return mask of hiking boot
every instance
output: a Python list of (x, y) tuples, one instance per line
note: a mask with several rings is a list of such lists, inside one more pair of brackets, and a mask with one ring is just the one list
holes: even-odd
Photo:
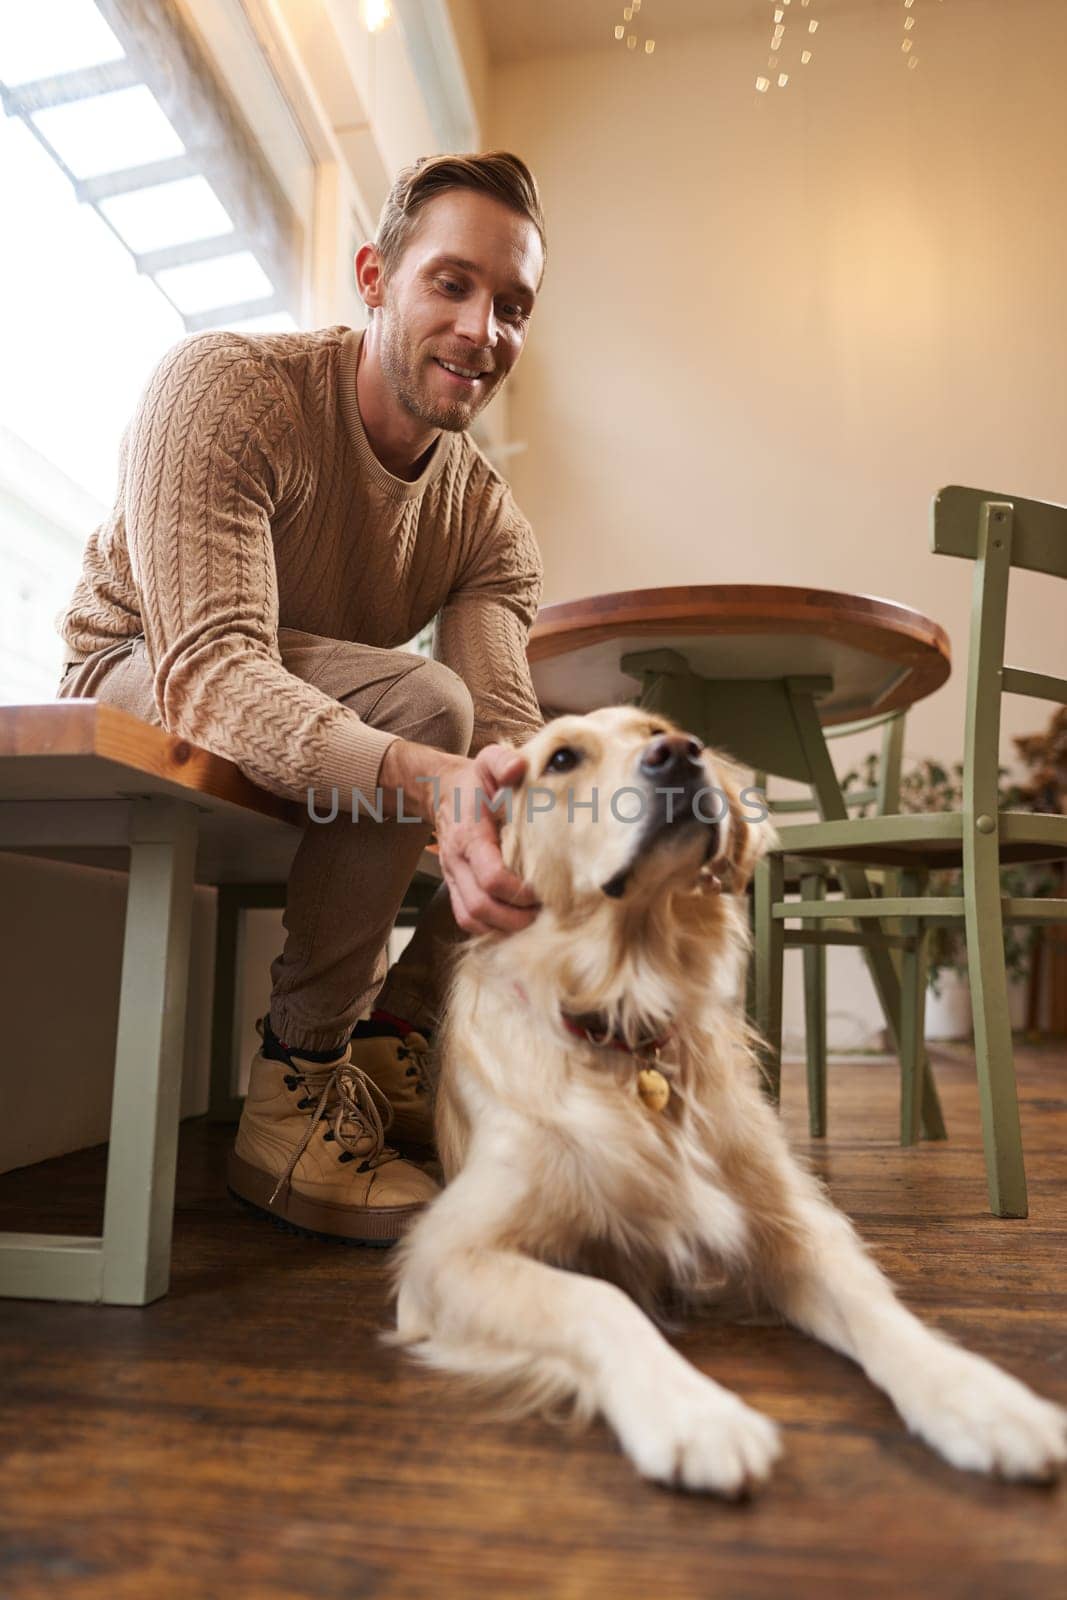
[(391, 1245), (439, 1190), (432, 1178), (384, 1143), (393, 1116), (386, 1095), (351, 1058), (350, 1046), (326, 1063), (312, 1061), (290, 1051), (282, 1061), (266, 1053), (269, 1041), (253, 1060), (247, 1098), (228, 1166), (229, 1189), (253, 1206), (300, 1229), (366, 1244)]
[(373, 1016), (370, 1020), (358, 1022), (350, 1040), (352, 1060), (386, 1096), (392, 1109), (391, 1136), (399, 1143), (429, 1149), (434, 1144), (433, 1083), (430, 1066), (431, 1046), (424, 1034), (414, 1030), (405, 1031), (388, 1023), (376, 1021)]

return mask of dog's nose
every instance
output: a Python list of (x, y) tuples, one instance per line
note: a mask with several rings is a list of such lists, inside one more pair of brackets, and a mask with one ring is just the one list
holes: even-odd
[(699, 740), (689, 734), (662, 734), (653, 739), (643, 754), (639, 766), (642, 775), (656, 781), (692, 776), (695, 769), (700, 767), (700, 757), (703, 746)]

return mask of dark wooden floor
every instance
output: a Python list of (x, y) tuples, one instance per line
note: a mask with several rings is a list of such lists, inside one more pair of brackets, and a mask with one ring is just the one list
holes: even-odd
[[(926, 1596), (1034, 1600), (1063, 1593), (1067, 1490), (1001, 1486), (952, 1471), (906, 1435), (887, 1403), (851, 1365), (783, 1327), (690, 1326), (679, 1342), (690, 1359), (783, 1424), (787, 1453), (767, 1491), (740, 1507), (656, 1490), (639, 1482), (600, 1425), (575, 1438), (535, 1419), (516, 1425), (476, 1420), (461, 1389), (410, 1365), (376, 1337), (388, 1321), (386, 1256), (288, 1237), (238, 1211), (223, 1191), (224, 1136), (198, 1123), (184, 1129), (171, 1296), (144, 1311), (0, 1302), (0, 1597), (90, 1597), (94, 1600), (300, 1600), (304, 1597), (688, 1597)], [(894, 1141), (896, 1074), (892, 1063), (849, 1061), (831, 1069), (831, 1136), (814, 1160), (914, 1307), (934, 1323), (1067, 1403), (1067, 1051), (1050, 1047), (1020, 1052), (1019, 1067), (1033, 1209), (1027, 1222), (994, 1222), (986, 1211), (972, 1064), (963, 1052), (938, 1056), (951, 1144), (901, 1152)], [(101, 1194), (102, 1158), (94, 1151), (0, 1179), (1, 1226), (92, 1232)], [(799, 1068), (787, 1069), (787, 1120), (806, 1149)]]

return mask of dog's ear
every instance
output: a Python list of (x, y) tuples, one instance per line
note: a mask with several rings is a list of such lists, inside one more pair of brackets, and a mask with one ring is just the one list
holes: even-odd
[(764, 793), (745, 783), (745, 771), (733, 763), (716, 756), (716, 769), (721, 789), (726, 799), (729, 815), (724, 852), (713, 864), (713, 870), (724, 892), (740, 895), (745, 892), (759, 860), (776, 841)]

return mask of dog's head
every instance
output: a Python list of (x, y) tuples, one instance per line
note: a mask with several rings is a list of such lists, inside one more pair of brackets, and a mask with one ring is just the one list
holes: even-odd
[(521, 748), (527, 762), (526, 780), (513, 791), (511, 819), (502, 832), (505, 861), (532, 886), (543, 904), (558, 909), (590, 908), (591, 903), (654, 898), (665, 890), (708, 885), (738, 894), (744, 888), (765, 845), (763, 822), (767, 810), (756, 790), (743, 790), (740, 771), (726, 758), (705, 750), (699, 741), (658, 715), (616, 706), (584, 716), (565, 716), (552, 721)]

